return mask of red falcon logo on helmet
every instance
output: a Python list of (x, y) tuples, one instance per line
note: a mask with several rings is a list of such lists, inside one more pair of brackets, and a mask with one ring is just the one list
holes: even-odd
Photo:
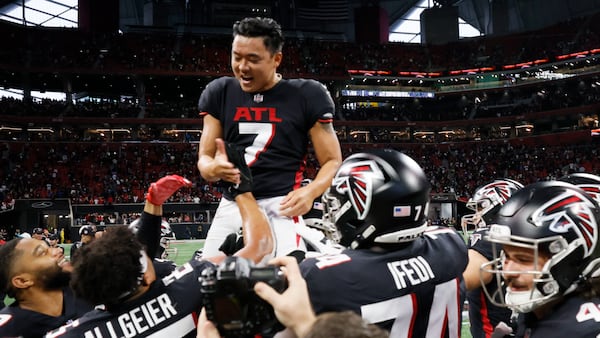
[(597, 237), (597, 226), (591, 209), (595, 206), (587, 199), (575, 192), (571, 191), (567, 191), (541, 206), (533, 215), (532, 219), (533, 223), (539, 226), (544, 223), (550, 222), (549, 229), (557, 233), (566, 233), (572, 229), (583, 241), (586, 256), (593, 251)]
[[(348, 164), (344, 170), (339, 171), (333, 182), (337, 192), (341, 194), (347, 194), (351, 203), (358, 214), (358, 219), (363, 220), (368, 213), (370, 207), (372, 195), (373, 179), (384, 179), (384, 175), (374, 161), (368, 160)], [(338, 175), (343, 172), (343, 176)]]
[(600, 185), (592, 184), (580, 184), (577, 186), (582, 189), (591, 197), (597, 202), (600, 204)]
[(509, 185), (509, 183), (505, 181), (500, 182), (496, 182), (492, 183), (485, 187), (484, 195), (491, 197), (495, 196), (498, 198), (491, 200), (495, 200), (501, 204), (503, 204), (512, 196), (511, 187), (514, 189), (514, 185)]

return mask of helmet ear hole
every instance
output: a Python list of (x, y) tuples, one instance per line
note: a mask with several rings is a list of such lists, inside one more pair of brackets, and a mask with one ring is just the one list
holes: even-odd
[(566, 291), (576, 280), (574, 280), (575, 276), (577, 278), (582, 271), (579, 271), (582, 265), (581, 261), (578, 257), (583, 257), (583, 250), (580, 246), (570, 253), (564, 258), (550, 268), (550, 272), (553, 278), (558, 285), (560, 292)]
[(490, 205), (490, 201), (488, 200), (483, 200), (481, 203), (481, 208), (484, 209), (488, 208)]
[(361, 232), (361, 228), (364, 223), (354, 219), (355, 220), (350, 220), (346, 222), (343, 226), (338, 226), (340, 233), (341, 237), (340, 244), (346, 247), (350, 247), (351, 243), (359, 239), (359, 233)]

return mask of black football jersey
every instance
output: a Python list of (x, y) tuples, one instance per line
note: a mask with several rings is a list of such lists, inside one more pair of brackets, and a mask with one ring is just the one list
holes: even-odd
[[(508, 308), (495, 306), (487, 297), (482, 288), (478, 288), (473, 290), (467, 291), (466, 298), (468, 300), (469, 308), (470, 331), (473, 338), (490, 338), (494, 329), (499, 322), (510, 323), (511, 312)], [(484, 239), (490, 228), (481, 228), (473, 232), (469, 238), (469, 248), (475, 250), (483, 256), (489, 261), (494, 260), (494, 248), (491, 242)], [(492, 295), (498, 288), (496, 281), (494, 280), (485, 287)], [(496, 250), (501, 251), (499, 245)]]
[(35, 337), (43, 337), (47, 332), (66, 324), (90, 311), (94, 308), (87, 303), (79, 299), (75, 298), (70, 288), (63, 289), (63, 313), (59, 316), (55, 317), (46, 315), (38, 312), (20, 308), (16, 302), (0, 310), (0, 337), (22, 337), (26, 338)]
[(137, 298), (107, 309), (97, 308), (71, 323), (49, 333), (46, 337), (85, 337), (90, 338), (111, 337), (196, 337), (196, 331), (197, 317), (202, 306), (202, 296), (200, 292), (201, 282), (200, 277), (203, 270), (207, 267), (215, 265), (207, 261), (201, 261), (191, 260), (174, 270), (172, 274), (154, 282), (146, 293)]
[(540, 320), (537, 319), (533, 313), (523, 314), (519, 315), (517, 322), (517, 331), (515, 337), (520, 338), (545, 338), (549, 337), (580, 338), (598, 338), (600, 335), (600, 297), (596, 297), (590, 300), (586, 300), (578, 295), (569, 296), (561, 303), (555, 306), (552, 311)]
[(166, 276), (170, 275), (177, 267), (177, 266), (174, 261), (155, 258), (153, 260), (153, 264), (157, 279), (161, 279)]
[(290, 191), (300, 186), (302, 175), (306, 166), (306, 158), (309, 139), (309, 131), (317, 121), (327, 123), (332, 121), (334, 112), (334, 104), (325, 86), (314, 80), (299, 79), (281, 80), (271, 89), (260, 93), (247, 93), (242, 90), (237, 79), (230, 77), (222, 77), (211, 82), (202, 93), (198, 103), (201, 115), (209, 114), (219, 120), (223, 129), (223, 140), (234, 143), (244, 149), (245, 159), (252, 172), (253, 182), (253, 193), (257, 199), (286, 195)]
[(371, 250), (344, 250), (341, 254), (324, 256), (307, 259), (301, 263), (301, 269), (307, 283), (312, 304), (316, 313), (331, 311), (351, 310), (359, 314), (370, 323), (375, 323), (389, 331), (391, 337), (459, 337), (461, 329), (461, 309), (459, 287), (463, 272), (467, 264), (467, 248), (461, 236), (450, 228), (432, 228), (402, 250), (383, 252), (375, 252)]
[(78, 241), (74, 243), (71, 246), (69, 254), (69, 259), (71, 262), (75, 262), (74, 261), (79, 249), (83, 246), (86, 245), (80, 241)]

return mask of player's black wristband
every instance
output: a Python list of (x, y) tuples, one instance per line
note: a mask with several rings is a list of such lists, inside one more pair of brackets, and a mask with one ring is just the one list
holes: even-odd
[(219, 248), (219, 250), (226, 254), (227, 256), (231, 256), (232, 255), (239, 250), (243, 248), (244, 244), (243, 241), (243, 237), (239, 235), (236, 233), (231, 233), (226, 237), (224, 241)]
[(235, 165), (234, 166), (240, 170), (240, 184), (227, 183), (225, 186), (226, 189), (225, 194), (228, 199), (234, 200), (238, 194), (252, 191), (252, 184), (253, 182), (251, 172), (244, 158), (243, 153), (235, 144), (229, 143), (225, 143), (225, 147), (229, 162)]

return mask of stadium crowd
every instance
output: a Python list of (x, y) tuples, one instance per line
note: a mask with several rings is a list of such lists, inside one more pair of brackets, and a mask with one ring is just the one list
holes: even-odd
[[(560, 240), (533, 252), (554, 263), (564, 258), (550, 259), (568, 239), (572, 246), (584, 246), (574, 228), (597, 233), (599, 206), (578, 187), (553, 182), (575, 172), (600, 173), (598, 142), (591, 138), (564, 137), (567, 142), (551, 142), (547, 144), (511, 137), (462, 142), (393, 142), (385, 125), (371, 127), (371, 143), (340, 136), (343, 162), (325, 196), (327, 217), (335, 217), (334, 226), (344, 231), (340, 242), (344, 248), (323, 260), (313, 257), (301, 262), (280, 260), (292, 281), (289, 291), (296, 291), (310, 323), (320, 323), (312, 311), (339, 310), (343, 306), (379, 316), (387, 298), (394, 299), (394, 308), (416, 313), (396, 313), (391, 318), (368, 318), (383, 329), (414, 334), (439, 329), (443, 336), (460, 337), (459, 284), (467, 262), (467, 246), (452, 229), (431, 229), (425, 213), (432, 194), (449, 193), (466, 202), (485, 181), (500, 177), (520, 182), (526, 187), (509, 206), (523, 218), (530, 219), (528, 206), (538, 210), (548, 197), (569, 195), (568, 203), (587, 217), (571, 221)], [(188, 318), (186, 333), (194, 332), (201, 304), (202, 271), (216, 266), (193, 258), (174, 273), (156, 273), (152, 243), (144, 242), (144, 218), (151, 214), (159, 234), (163, 202), (215, 203), (231, 190), (244, 220), (251, 209), (257, 221), (265, 216), (248, 190), (237, 190), (250, 185), (206, 181), (197, 170), (198, 136), (164, 140), (159, 128), (142, 127), (130, 137), (105, 139), (85, 132), (83, 127), (64, 128), (62, 133), (0, 133), (0, 197), (3, 211), (11, 208), (17, 199), (69, 199), (75, 204), (109, 205), (124, 203), (145, 204), (136, 234), (122, 226), (82, 247), (80, 260), (66, 271), (63, 254), (22, 236), (4, 246), (0, 260), (1, 291), (13, 296), (24, 307), (47, 300), (33, 295), (51, 295), (59, 299), (90, 301), (79, 310), (92, 310), (90, 305), (105, 304), (72, 323), (73, 313), (58, 311), (57, 325), (67, 324), (57, 334), (82, 335), (76, 330), (122, 330), (135, 335), (179, 318)], [(421, 48), (402, 44), (364, 45), (289, 39), (282, 74), (298, 76), (319, 74), (324, 81), (346, 78), (349, 68), (370, 69), (446, 71), (457, 68), (518, 62), (599, 47), (596, 15), (583, 23), (573, 22), (544, 31), (542, 40), (533, 35), (465, 42), (455, 46)], [(0, 53), (0, 67), (31, 66), (41, 69), (89, 69), (98, 73), (120, 70), (151, 74), (198, 74), (214, 76), (228, 73), (229, 54), (222, 38), (135, 35), (108, 35), (82, 39), (73, 31), (57, 44), (51, 32), (40, 31), (35, 42), (19, 28), (8, 27), (5, 43), (18, 53)], [(598, 76), (506, 90), (486, 90), (442, 97), (437, 101), (412, 100), (391, 110), (338, 108), (337, 122), (360, 121), (422, 121), (469, 120), (538, 114), (562, 109), (561, 117), (575, 122), (589, 113), (592, 123), (572, 126), (568, 130), (597, 128), (597, 110), (586, 111), (600, 100)], [(160, 103), (113, 100), (102, 102), (23, 101), (1, 98), (0, 115), (11, 117), (106, 117), (112, 119), (149, 117), (196, 118), (195, 102), (185, 100)], [(596, 235), (589, 239), (587, 250), (574, 250), (568, 277), (577, 269), (572, 279), (559, 279), (549, 298), (579, 301), (584, 286), (592, 290), (598, 286), (582, 285), (595, 272), (600, 253)], [(338, 181), (353, 182), (366, 178), (379, 189), (367, 192), (366, 209), (349, 202)], [(379, 287), (380, 280), (367, 273), (360, 290), (390, 291), (384, 296), (367, 292), (361, 295), (354, 289), (357, 273), (371, 268), (393, 288)], [(314, 178), (320, 168), (315, 154), (307, 156), (305, 178)], [(521, 264), (530, 253), (521, 248), (504, 259), (503, 264)], [(528, 225), (506, 212), (500, 214), (516, 233)], [(369, 162), (381, 177), (357, 172), (356, 166)], [(165, 300), (168, 294), (187, 306), (181, 314)], [(80, 223), (118, 222), (98, 213), (94, 219), (78, 219)], [(218, 336), (214, 327), (201, 325), (198, 335)], [(493, 240), (514, 250), (509, 236), (498, 236)], [(50, 268), (29, 271), (25, 259)], [(243, 228), (247, 241), (241, 251), (258, 242)], [(394, 210), (394, 217), (376, 209), (384, 204)], [(521, 271), (506, 270), (514, 284)], [(74, 294), (64, 286), (73, 273)], [(173, 172), (181, 175), (179, 183), (167, 182)], [(123, 325), (123, 316), (131, 316), (137, 324)], [(577, 117), (568, 116), (571, 108), (583, 108)], [(551, 309), (556, 304), (540, 302), (534, 306)], [(46, 274), (60, 277), (58, 288), (53, 278), (37, 277)], [(356, 225), (366, 219), (370, 222), (365, 230)], [(366, 331), (375, 329), (353, 318)], [(114, 278), (118, 288), (100, 278)], [(11, 318), (1, 317), (0, 327), (9, 322)], [(121, 241), (123, 250), (115, 250), (113, 244)], [(25, 245), (34, 249), (16, 254)], [(509, 225), (495, 224), (499, 232)], [(282, 321), (292, 329), (298, 323)], [(330, 283), (332, 276), (341, 278), (339, 282)], [(33, 43), (49, 48), (31, 48)], [(576, 294), (566, 292), (580, 286)], [(117, 265), (120, 272), (109, 274)], [(224, 155), (219, 148), (214, 157)], [(256, 292), (264, 295), (261, 284)]]
[[(163, 174), (177, 171), (193, 179), (194, 187), (182, 189), (171, 197), (170, 202), (216, 203), (221, 199), (222, 186), (203, 180), (194, 170), (199, 133), (187, 133), (183, 136), (166, 136), (159, 126), (143, 125), (126, 134), (106, 136), (100, 133), (91, 134), (79, 126), (66, 126), (63, 131), (51, 133), (1, 132), (0, 136), (5, 143), (1, 148), (0, 167), (2, 210), (10, 209), (18, 198), (69, 198), (76, 204), (109, 205), (115, 203), (134, 203), (143, 201), (145, 186)], [(565, 23), (536, 32), (500, 38), (471, 39), (443, 46), (415, 46), (407, 44), (370, 45), (291, 38), (286, 41), (286, 58), (281, 67), (282, 74), (313, 77), (316, 73), (327, 84), (333, 97), (339, 96), (333, 83), (338, 80), (347, 81), (349, 69), (373, 69), (437, 71), (514, 63), (596, 48), (599, 42), (595, 19)], [(527, 183), (559, 177), (567, 173), (580, 171), (595, 172), (599, 169), (595, 144), (540, 145), (512, 143), (507, 135), (482, 128), (465, 139), (472, 142), (449, 142), (442, 147), (436, 146), (439, 139), (397, 139), (389, 125), (368, 125), (355, 128), (350, 124), (337, 130), (345, 157), (374, 143), (378, 147), (388, 146), (402, 150), (413, 157), (425, 168), (434, 193), (454, 193), (459, 200), (467, 200), (478, 185), (488, 177), (503, 176)], [(228, 73), (229, 45), (224, 38), (209, 36), (177, 36), (127, 34), (80, 37), (78, 32), (68, 31), (57, 43), (54, 32), (7, 25), (7, 45), (15, 47), (0, 54), (0, 68), (19, 69), (25, 54), (25, 62), (43, 73), (45, 69), (91, 69), (92, 73), (100, 74), (123, 68), (132, 74), (141, 73), (146, 76), (188, 74), (209, 76)], [(566, 129), (598, 127), (596, 102), (600, 102), (600, 87), (597, 75), (551, 82), (497, 89), (480, 89), (459, 93), (440, 95), (434, 100), (404, 99), (385, 106), (348, 108), (340, 102), (336, 103), (338, 125), (355, 122), (464, 121), (467, 129), (472, 120), (537, 115), (564, 110), (554, 123), (579, 120), (578, 126)], [(20, 100), (4, 97), (0, 101), (0, 114), (9, 122), (12, 116), (43, 117), (103, 117), (117, 122), (120, 118), (142, 118), (146, 117), (197, 119), (196, 99), (184, 98), (140, 101), (133, 97), (109, 98), (91, 101)], [(313, 155), (307, 158), (306, 176), (312, 179), (319, 167)], [(52, 44), (48, 49), (32, 48), (32, 35), (36, 45)], [(367, 132), (369, 136), (357, 138), (353, 131)], [(425, 143), (417, 146), (404, 143)]]
[[(583, 78), (567, 79), (550, 83), (539, 83), (532, 85), (494, 89), (479, 89), (461, 93), (439, 94), (433, 99), (389, 99), (389, 104), (375, 107), (358, 103), (350, 108), (345, 105), (350, 99), (339, 99), (336, 119), (348, 121), (445, 121), (520, 116), (543, 111), (582, 107), (597, 103), (600, 99), (599, 77), (596, 75)], [(196, 98), (151, 100), (141, 103), (135, 98), (114, 98), (94, 101), (78, 101), (74, 103), (66, 101), (45, 99), (28, 102), (3, 96), (0, 100), (0, 115), (32, 116), (47, 117), (51, 116), (70, 117), (92, 117), (107, 118), (112, 120), (120, 118), (197, 118)], [(331, 95), (337, 97), (341, 87), (338, 83), (337, 88), (330, 86)]]
[[(69, 198), (76, 204), (95, 204), (134, 203), (143, 201), (145, 186), (157, 178), (171, 172), (184, 172), (197, 183), (191, 188), (183, 188), (170, 198), (170, 202), (190, 202), (205, 203), (216, 202), (221, 197), (219, 184), (206, 182), (194, 171), (196, 148), (194, 144), (137, 145), (85, 143), (7, 143), (3, 146), (1, 168), (3, 183), (1, 189), (4, 205), (11, 205), (15, 199), (30, 198)], [(534, 145), (513, 145), (508, 142), (456, 143), (442, 149), (431, 144), (407, 148), (397, 145), (398, 149), (414, 157), (426, 171), (434, 193), (453, 193), (463, 200), (468, 199), (475, 187), (488, 178), (499, 176), (512, 178), (524, 183), (550, 179), (574, 172), (600, 172), (600, 163), (597, 144), (591, 143), (542, 146)], [(346, 144), (343, 148), (344, 156), (373, 146), (358, 144)], [(307, 176), (314, 172), (316, 162), (312, 155), (308, 160)], [(382, 142), (381, 147), (390, 145)]]
[[(373, 43), (357, 44), (352, 42), (324, 41), (308, 38), (287, 38), (287, 57), (281, 68), (282, 75), (293, 77), (313, 77), (316, 73), (323, 79), (345, 77), (349, 69), (385, 70), (395, 72), (405, 71), (432, 72), (487, 66), (496, 66), (536, 60), (596, 48), (600, 42), (597, 13), (586, 20), (573, 20), (532, 32), (501, 37), (472, 38), (450, 44), (422, 46), (402, 43), (377, 44)], [(86, 35), (73, 30), (60, 31), (39, 29), (32, 38), (31, 31), (9, 24), (5, 25), (5, 46), (10, 47), (0, 54), (0, 65), (82, 69), (101, 71), (125, 71), (181, 74), (222, 75), (229, 73), (229, 41), (217, 35), (179, 35), (169, 32)], [(60, 39), (54, 38), (60, 33)]]

